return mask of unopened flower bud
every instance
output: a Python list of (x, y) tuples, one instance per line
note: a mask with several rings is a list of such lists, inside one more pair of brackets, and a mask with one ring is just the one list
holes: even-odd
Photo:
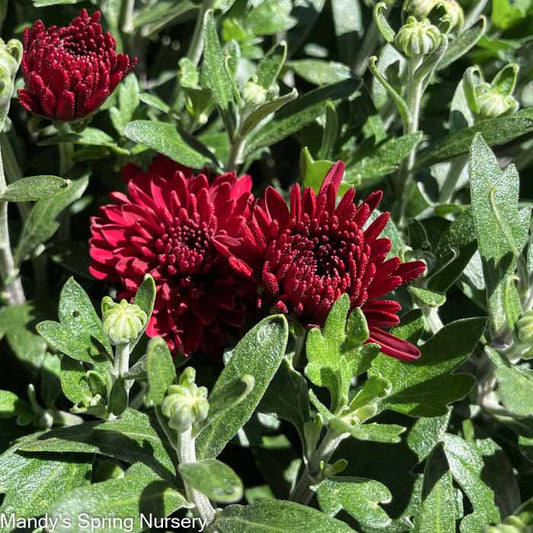
[(195, 426), (202, 422), (207, 418), (209, 410), (209, 404), (207, 400), (207, 389), (204, 387), (198, 387), (194, 382), (187, 385), (180, 384), (178, 385), (171, 385), (161, 407), (163, 415), (168, 418), (170, 427), (179, 431), (183, 431), (190, 427)]
[(252, 106), (256, 107), (261, 105), (266, 102), (267, 96), (267, 90), (253, 81), (248, 81), (244, 86), (242, 90), (242, 96), (245, 103)]
[(447, 28), (446, 31), (459, 30), (462, 26), (464, 22), (464, 13), (462, 8), (456, 0), (412, 0), (407, 2), (404, 9), (410, 14), (420, 20), (427, 19), (434, 10), (440, 10), (440, 21), (446, 24)]
[(124, 298), (120, 303), (116, 303), (109, 297), (104, 297), (102, 301), (102, 313), (104, 330), (113, 345), (120, 345), (127, 344), (137, 338), (142, 332), (147, 322), (147, 315), (138, 305), (128, 303)]
[(488, 83), (484, 83), (476, 87), (476, 98), (480, 116), (484, 118), (493, 118), (498, 117), (515, 110), (518, 108), (518, 103), (515, 98), (511, 95), (502, 94), (493, 88)]
[(516, 323), (517, 332), (517, 336), (520, 343), (533, 345), (533, 310), (527, 310), (522, 316)]
[(419, 21), (411, 15), (407, 20), (405, 25), (401, 27), (396, 36), (395, 41), (396, 47), (408, 57), (423, 56), (427, 55), (434, 51), (439, 45), (441, 41), (441, 34), (438, 28), (431, 24), (427, 19)]

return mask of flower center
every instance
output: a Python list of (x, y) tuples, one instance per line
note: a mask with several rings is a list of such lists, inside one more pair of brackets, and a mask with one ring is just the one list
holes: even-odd
[(207, 222), (188, 220), (184, 222), (180, 221), (179, 217), (175, 217), (170, 225), (161, 224), (162, 233), (155, 242), (155, 246), (160, 264), (165, 266), (167, 271), (171, 276), (180, 275), (191, 275), (203, 272), (209, 267), (213, 253), (213, 248), (211, 241), (214, 231)]

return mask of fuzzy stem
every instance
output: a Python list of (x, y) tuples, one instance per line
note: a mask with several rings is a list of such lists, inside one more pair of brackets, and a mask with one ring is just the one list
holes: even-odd
[[(207, 524), (213, 523), (215, 515), (215, 511), (207, 497), (192, 487), (183, 479), (188, 500), (195, 505), (194, 513), (201, 519), (207, 520)], [(177, 451), (179, 464), (196, 463), (195, 439), (192, 435), (192, 428), (190, 427), (178, 434)]]
[[(8, 302), (12, 305), (20, 305), (25, 303), (25, 297), (21, 281), (15, 266), (11, 248), (8, 221), (8, 201), (0, 201), (0, 273), (4, 290), (5, 290)], [(6, 186), (4, 167), (2, 159), (2, 151), (0, 148), (0, 196), (4, 193)]]
[(122, 31), (127, 34), (131, 34), (134, 30), (133, 21), (135, 5), (135, 0), (125, 0), (123, 9), (122, 18)]
[[(419, 129), (421, 101), (423, 93), (423, 80), (418, 79), (415, 74), (422, 60), (419, 56), (408, 59), (406, 97), (406, 101), (408, 112), (407, 120), (403, 125), (403, 131), (404, 135), (416, 133)], [(406, 188), (412, 173), (416, 159), (416, 146), (408, 156), (407, 160), (403, 163), (398, 172), (396, 182), (397, 196), (401, 199), (400, 204), (400, 211), (398, 214), (398, 220), (402, 225), (407, 204), (407, 199)]]
[(456, 189), (459, 178), (468, 162), (468, 156), (459, 156), (458, 158), (454, 159), (442, 186), (439, 196), (439, 203), (445, 204), (450, 202)]
[(305, 505), (309, 504), (314, 494), (311, 487), (321, 482), (324, 478), (321, 468), (322, 463), (327, 463), (339, 445), (348, 435), (347, 433), (341, 434), (329, 428), (317, 449), (311, 455), (300, 478), (291, 491), (290, 498), (291, 501)]
[(243, 162), (244, 155), (246, 144), (246, 139), (241, 136), (238, 131), (233, 141), (231, 150), (226, 167), (226, 172), (236, 171)]
[[(116, 346), (115, 353), (114, 367), (115, 373), (116, 378), (123, 378), (129, 369), (130, 355), (130, 344), (122, 344)], [(129, 392), (133, 384), (134, 380), (124, 380), (124, 386), (129, 401)]]

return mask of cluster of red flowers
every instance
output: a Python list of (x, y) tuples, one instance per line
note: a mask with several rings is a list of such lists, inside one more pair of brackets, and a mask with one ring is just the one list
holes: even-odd
[(251, 177), (229, 173), (210, 179), (205, 174), (195, 175), (189, 170), (159, 155), (146, 174), (132, 164), (124, 169), (129, 194), (113, 193), (114, 204), (101, 207), (100, 215), (92, 220), (91, 271), (97, 278), (121, 282), (125, 297), (132, 296), (147, 272), (154, 276), (158, 290), (155, 311), (147, 334), (164, 336), (172, 348), (187, 355), (200, 348), (210, 353), (220, 352), (224, 344), (224, 331), (242, 327), (247, 310), (253, 302), (288, 314), (307, 327), (322, 325), (336, 299), (345, 292), (350, 296), (352, 307), (360, 307), (366, 316), (371, 334), (370, 340), (379, 344), (383, 352), (403, 360), (417, 359), (418, 348), (382, 330), (399, 323), (397, 302), (381, 298), (387, 293), (422, 274), (426, 266), (420, 260), (401, 264), (398, 257), (385, 259), (392, 246), (388, 238), (378, 238), (388, 221), (388, 213), (381, 214), (369, 225), (368, 219), (381, 200), (381, 192), (373, 193), (358, 206), (354, 203), (355, 191), (350, 189), (336, 206), (337, 191), (344, 171), (344, 163), (337, 163), (326, 177), (318, 195), (309, 187), (302, 192), (297, 184), (291, 189), (290, 210), (278, 192), (269, 186), (263, 198), (253, 202)]
[[(289, 315), (306, 327), (322, 325), (335, 301), (344, 293), (350, 296), (352, 308), (360, 307), (368, 320), (371, 341), (378, 343), (384, 353), (405, 360), (415, 359), (420, 355), (417, 348), (383, 330), (399, 323), (399, 304), (382, 296), (421, 275), (426, 267), (420, 260), (401, 264), (399, 257), (386, 259), (391, 247), (390, 240), (379, 236), (389, 220), (386, 212), (367, 222), (381, 200), (381, 192), (373, 193), (356, 206), (354, 189), (346, 192), (337, 206), (336, 199), (344, 168), (341, 162), (334, 165), (317, 194), (310, 188), (293, 187), (290, 194), (290, 209), (276, 190), (269, 186), (263, 197), (254, 202), (251, 177), (228, 173), (212, 179), (204, 174), (195, 176), (192, 171), (160, 156), (146, 173), (131, 164), (124, 169), (128, 193), (112, 193), (114, 203), (101, 208), (100, 215), (92, 220), (90, 250), (92, 260), (91, 273), (98, 278), (119, 283), (123, 287), (121, 297), (131, 298), (148, 272), (154, 277), (158, 289), (154, 313), (147, 331), (149, 336), (163, 336), (173, 350), (187, 355), (201, 349), (209, 353), (220, 353), (224, 346), (226, 332), (240, 329), (252, 307), (270, 308)], [(60, 121), (83, 119), (99, 107), (136, 63), (124, 54), (117, 55), (114, 38), (102, 30), (99, 11), (91, 16), (84, 10), (68, 27), (47, 29), (40, 20), (25, 32), (25, 51), (22, 63), (27, 87), (19, 91), (20, 102), (28, 111)]]

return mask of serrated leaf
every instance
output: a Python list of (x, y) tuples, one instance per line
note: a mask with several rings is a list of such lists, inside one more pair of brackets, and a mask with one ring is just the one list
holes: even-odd
[(15, 202), (24, 202), (40, 200), (46, 198), (50, 198), (61, 192), (70, 186), (70, 182), (64, 180), (60, 177), (48, 175), (42, 175), (23, 178), (16, 181), (8, 185), (0, 199), (0, 201)]
[(172, 357), (166, 341), (163, 338), (157, 337), (150, 340), (147, 349), (147, 373), (149, 388), (146, 396), (147, 400), (155, 406), (159, 406), (162, 402), (169, 386), (174, 383), (176, 376), (176, 371)]
[[(143, 465), (137, 464), (128, 469), (124, 477), (77, 488), (55, 502), (49, 513), (52, 519), (58, 518), (58, 527), (54, 529), (59, 533), (70, 533), (74, 530), (78, 533), (89, 533), (95, 529), (91, 526), (86, 517), (114, 518), (105, 528), (106, 533), (124, 533), (125, 518), (133, 522), (127, 531), (138, 533), (146, 530), (146, 522), (141, 521), (141, 513), (148, 520), (155, 520), (166, 517), (181, 508), (190, 506), (185, 499), (169, 482), (161, 480), (153, 471)], [(70, 519), (70, 523), (65, 519)]]
[(349, 296), (344, 294), (336, 301), (331, 310), (322, 329), (315, 328), (310, 330), (307, 337), (306, 348), (308, 363), (305, 369), (305, 373), (312, 383), (320, 387), (324, 387), (329, 390), (331, 397), (332, 413), (347, 402), (351, 379), (354, 375), (362, 354), (360, 350), (361, 344), (367, 340), (369, 335), (365, 317), (361, 310), (357, 308), (350, 315), (351, 320), (347, 321), (350, 304)]
[(183, 463), (179, 465), (179, 473), (187, 484), (207, 496), (210, 500), (221, 503), (233, 503), (239, 501), (243, 495), (243, 486), (242, 482), (235, 472), (227, 465), (215, 459), (209, 459), (192, 463)]
[(287, 501), (274, 500), (270, 501), (261, 501), (246, 506), (232, 505), (219, 512), (212, 528), (221, 533), (267, 532), (272, 533), (309, 533), (310, 524), (315, 531), (322, 533), (344, 533), (353, 532), (352, 528), (343, 522), (330, 517), (312, 508)]
[(244, 375), (249, 374), (254, 378), (255, 386), (249, 395), (236, 405), (226, 411), (199, 434), (196, 440), (198, 457), (204, 459), (216, 457), (244, 424), (249, 420), (282, 361), (288, 340), (288, 325), (284, 316), (274, 315), (263, 320), (247, 333), (237, 345), (230, 360), (219, 377), (212, 391), (212, 395), (216, 394), (230, 383)]
[(59, 316), (60, 322), (46, 321), (38, 324), (37, 329), (46, 341), (57, 350), (73, 358), (81, 361), (90, 362), (112, 352), (109, 340), (104, 332), (102, 323), (95, 310), (89, 297), (82, 287), (72, 277), (67, 280), (61, 291), (59, 301)]
[(60, 223), (58, 217), (69, 205), (82, 196), (88, 184), (88, 177), (83, 177), (78, 179), (72, 180), (71, 186), (51, 198), (44, 199), (40, 200), (34, 205), (27, 218), (14, 255), (15, 263), (18, 265), (34, 252), (37, 247), (52, 237), (59, 227)]
[(474, 444), (469, 443), (455, 435), (445, 434), (444, 439), (444, 451), (453, 477), (468, 497), (473, 507), (473, 512), (461, 520), (460, 529), (461, 533), (477, 533), (486, 525), (492, 523), (499, 523), (500, 515), (494, 500), (494, 493), (483, 481), (482, 474), (484, 467), (482, 458)]
[(173, 461), (167, 449), (166, 437), (162, 441), (159, 431), (159, 426), (155, 418), (146, 414), (127, 408), (120, 419), (106, 422), (88, 422), (81, 425), (52, 430), (24, 441), (19, 447), (20, 451), (47, 453), (70, 453), (93, 454), (97, 453), (125, 461), (131, 464), (142, 463), (152, 469), (162, 478), (173, 482), (175, 475)]
[(381, 401), (381, 407), (413, 416), (440, 416), (446, 413), (448, 404), (465, 396), (471, 388), (475, 379), (467, 374), (454, 374), (453, 371), (470, 356), (484, 331), (486, 318), (470, 318), (453, 322), (445, 326), (421, 347), (421, 356), (416, 362), (404, 363), (381, 353), (372, 363), (369, 374), (383, 377), (391, 381), (392, 393)]
[(332, 477), (320, 483), (316, 491), (319, 504), (323, 512), (330, 516), (335, 516), (342, 508), (365, 528), (374, 528), (378, 529), (386, 527), (391, 523), (391, 519), (379, 504), (391, 502), (392, 495), (386, 486), (377, 481), (358, 477)]
[(176, 127), (170, 124), (162, 122), (156, 122), (145, 120), (136, 120), (131, 122), (124, 128), (123, 132), (126, 137), (133, 141), (146, 146), (157, 152), (167, 156), (171, 159), (188, 167), (199, 169), (204, 167), (210, 160), (208, 156), (204, 155), (193, 147), (181, 136)]

